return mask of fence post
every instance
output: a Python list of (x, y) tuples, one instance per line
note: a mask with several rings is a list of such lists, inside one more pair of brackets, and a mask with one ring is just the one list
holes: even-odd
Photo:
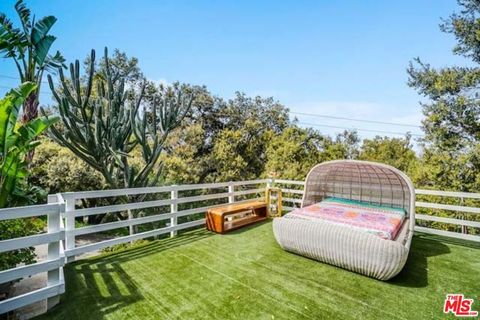
[[(175, 185), (171, 187), (173, 188), (171, 191), (171, 200), (174, 201), (178, 199), (178, 191)], [(173, 214), (178, 212), (178, 205), (176, 202), (172, 202), (171, 204), (171, 208), (170, 212)], [(176, 226), (178, 223), (178, 219), (176, 215), (174, 215), (170, 220), (170, 226)], [(177, 231), (175, 230), (170, 232), (170, 236), (173, 237), (177, 235)]]
[[(72, 233), (75, 229), (75, 217), (74, 213), (75, 209), (75, 197), (69, 196), (65, 196), (65, 251), (71, 250), (75, 248), (75, 237)], [(75, 256), (67, 257), (67, 262), (75, 261)]]
[[(60, 232), (61, 228), (61, 214), (64, 209), (64, 205), (59, 203), (57, 195), (48, 195), (48, 204), (58, 203), (58, 210), (54, 213), (49, 213), (47, 219), (47, 227), (48, 233), (53, 233)], [(56, 242), (52, 242), (48, 244), (48, 255), (46, 259), (51, 260), (59, 259), (60, 257), (60, 240)], [(60, 268), (56, 268), (58, 269), (51, 270), (47, 272), (47, 285), (50, 286), (56, 285), (60, 283)], [(54, 296), (47, 299), (47, 309), (51, 308), (59, 303), (59, 296)]]
[[(467, 226), (463, 225), (461, 227), (461, 233), (463, 234), (467, 234), (468, 232)], [(464, 198), (462, 197), (460, 197), (460, 206), (463, 206), (464, 204)], [(463, 213), (461, 215), (461, 219), (464, 220), (465, 220), (465, 215), (467, 214)]]
[(273, 186), (274, 182), (274, 178), (268, 178), (267, 181), (267, 188), (271, 188)]
[(235, 190), (233, 183), (230, 181), (228, 184), (228, 192), (229, 194), (228, 199), (228, 203), (234, 203), (235, 201), (235, 196), (233, 194)]

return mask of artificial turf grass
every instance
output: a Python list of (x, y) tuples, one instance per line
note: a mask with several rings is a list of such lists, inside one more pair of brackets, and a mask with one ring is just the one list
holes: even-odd
[(141, 247), (76, 262), (65, 267), (66, 291), (59, 305), (42, 318), (47, 319), (202, 319), (320, 319), (324, 318), (413, 319), (437, 318), (444, 317), (442, 310), (446, 293), (463, 293), (466, 297), (475, 299), (474, 309), (479, 311), (480, 273), (480, 246), (465, 242), (454, 243), (448, 239), (424, 235), (415, 235), (407, 265), (400, 275), (388, 282), (383, 282), (285, 252), (278, 246), (273, 237), (271, 223), (267, 222), (225, 235), (215, 235), (203, 230), (197, 230), (169, 239), (160, 240)]

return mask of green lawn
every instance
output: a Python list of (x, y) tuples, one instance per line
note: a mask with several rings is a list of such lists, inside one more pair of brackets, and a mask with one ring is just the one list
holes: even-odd
[(272, 234), (271, 223), (267, 222), (226, 235), (215, 235), (203, 230), (196, 230), (171, 239), (156, 241), (145, 246), (122, 252), (79, 261), (65, 267), (66, 292), (59, 305), (46, 315), (43, 319), (143, 319), (313, 319), (334, 318), (343, 319), (354, 318), (377, 319), (420, 319), (443, 318), (442, 309), (446, 293), (462, 293), (475, 300), (474, 310), (480, 310), (480, 246), (426, 235), (415, 235), (407, 266), (400, 275), (388, 282), (382, 282), (285, 252), (279, 248)]

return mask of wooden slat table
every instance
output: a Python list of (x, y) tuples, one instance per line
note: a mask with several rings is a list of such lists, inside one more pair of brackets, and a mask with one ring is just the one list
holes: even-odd
[(223, 233), (237, 229), (247, 225), (259, 222), (267, 219), (267, 203), (260, 201), (252, 201), (236, 204), (232, 204), (221, 207), (213, 208), (207, 211), (206, 220), (208, 230), (223, 234)]

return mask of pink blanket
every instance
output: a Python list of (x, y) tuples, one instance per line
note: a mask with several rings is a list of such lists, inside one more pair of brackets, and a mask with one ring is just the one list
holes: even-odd
[(393, 240), (400, 229), (405, 218), (405, 212), (403, 209), (369, 204), (359, 201), (336, 198), (328, 198), (321, 202), (302, 208), (296, 209), (286, 215), (285, 218), (296, 218), (312, 220), (321, 220), (359, 230), (376, 235), (384, 239)]

